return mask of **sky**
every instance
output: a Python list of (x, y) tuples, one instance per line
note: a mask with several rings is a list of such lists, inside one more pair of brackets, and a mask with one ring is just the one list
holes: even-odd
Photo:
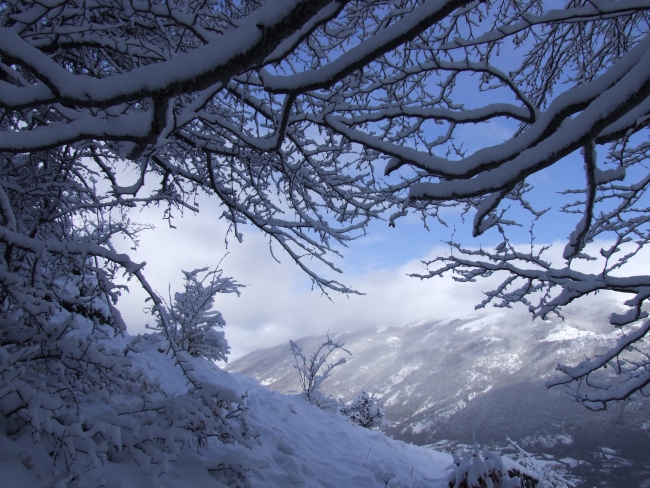
[[(244, 242), (240, 244), (231, 238), (227, 247), (224, 240), (228, 224), (217, 217), (223, 212), (215, 199), (201, 197), (199, 215), (188, 212), (174, 220), (174, 230), (161, 219), (162, 209), (148, 208), (131, 215), (137, 220), (154, 224), (156, 229), (144, 232), (135, 251), (128, 249), (126, 242), (114, 242), (121, 251), (128, 251), (134, 261), (147, 261), (144, 271), (148, 280), (158, 292), (167, 298), (182, 287), (182, 271), (215, 266), (220, 262), (226, 276), (231, 276), (246, 286), (239, 297), (231, 294), (216, 297), (215, 308), (222, 312), (227, 323), (224, 330), (231, 347), (231, 361), (253, 351), (310, 335), (342, 332), (358, 328), (395, 326), (441, 318), (460, 317), (474, 312), (474, 306), (484, 298), (483, 293), (498, 283), (495, 278), (474, 283), (456, 283), (451, 276), (422, 280), (406, 275), (424, 271), (421, 260), (450, 252), (445, 242), (453, 236), (469, 247), (478, 243), (471, 239), (469, 222), (463, 224), (457, 211), (450, 210), (445, 218), (450, 225), (445, 227), (435, 223), (426, 231), (419, 216), (411, 215), (397, 221), (397, 228), (389, 228), (385, 221), (375, 221), (368, 230), (368, 235), (353, 241), (336, 263), (345, 273), (333, 277), (364, 295), (330, 293), (328, 297), (312, 287), (310, 280), (281, 249), (274, 247), (274, 254), (281, 262), (276, 262), (270, 254), (268, 239), (250, 226), (244, 227)], [(142, 333), (146, 323), (153, 325), (153, 318), (142, 310), (145, 296), (136, 282), (127, 283), (131, 292), (122, 296), (118, 305), (131, 333)], [(535, 197), (540, 205), (558, 204), (557, 192), (569, 171), (580, 171), (575, 163), (567, 162), (564, 169), (552, 169), (534, 177), (537, 188)], [(536, 225), (537, 244), (565, 239), (570, 231), (571, 218), (561, 227), (556, 212), (543, 217)], [(528, 228), (516, 232), (518, 242), (525, 243), (528, 238)], [(496, 236), (488, 234), (481, 242), (485, 245), (497, 245)], [(556, 253), (561, 252), (563, 246), (558, 244)]]
[[(499, 283), (495, 279), (470, 283), (457, 283), (449, 276), (421, 281), (406, 274), (424, 272), (421, 261), (449, 252), (445, 242), (454, 237), (466, 246), (496, 246), (502, 239), (491, 230), (479, 240), (471, 238), (471, 221), (463, 222), (458, 211), (451, 209), (443, 216), (450, 225), (446, 227), (430, 221), (430, 230), (426, 230), (418, 216), (410, 215), (397, 221), (397, 228), (389, 228), (385, 221), (374, 221), (368, 229), (368, 235), (353, 241), (347, 249), (340, 249), (345, 258), (334, 261), (345, 273), (331, 277), (363, 293), (359, 295), (322, 294), (277, 245), (273, 249), (279, 263), (270, 255), (268, 239), (250, 226), (242, 227), (245, 241), (241, 245), (231, 237), (228, 248), (223, 242), (228, 225), (217, 217), (223, 212), (216, 201), (202, 197), (198, 216), (188, 212), (174, 221), (175, 229), (168, 228), (159, 209), (147, 209), (133, 215), (139, 220), (156, 225), (156, 229), (143, 234), (138, 250), (129, 252), (135, 261), (146, 261), (145, 274), (158, 292), (167, 297), (181, 289), (182, 277), (181, 271), (213, 266), (220, 262), (225, 274), (246, 285), (239, 298), (232, 294), (217, 297), (215, 307), (222, 312), (227, 323), (225, 334), (232, 348), (231, 360), (253, 351), (310, 335), (341, 332), (357, 328), (397, 326), (415, 322), (466, 315), (474, 312), (474, 306), (484, 298), (483, 293)], [(536, 187), (529, 199), (536, 209), (554, 208), (535, 223), (536, 245), (558, 242), (553, 251), (557, 255), (561, 254), (567, 237), (581, 216), (558, 213), (558, 207), (570, 200), (558, 194), (562, 189), (584, 187), (583, 162), (578, 154), (573, 154), (552, 167), (531, 176), (528, 181)], [(470, 153), (482, 147), (494, 145), (511, 137), (516, 127), (515, 123), (499, 119), (458, 129), (457, 135)], [(130, 293), (121, 298), (119, 306), (132, 334), (142, 332), (146, 323), (154, 319), (141, 311), (145, 296), (133, 282)], [(518, 244), (530, 244), (529, 224), (511, 230), (512, 240)], [(476, 82), (459, 76), (460, 93), (476, 94)], [(501, 101), (496, 92), (484, 93), (467, 106)], [(522, 214), (513, 208), (515, 218)]]
[[(270, 254), (268, 240), (257, 230), (245, 228), (244, 242), (240, 244), (231, 240), (227, 249), (223, 239), (228, 226), (217, 218), (218, 209), (203, 208), (199, 215), (186, 214), (175, 222), (176, 229), (169, 229), (163, 221), (155, 230), (143, 234), (138, 250), (130, 252), (132, 259), (139, 262), (146, 261), (145, 274), (160, 294), (169, 296), (168, 283), (172, 292), (181, 290), (182, 275), (180, 271), (216, 265), (220, 261), (223, 272), (246, 286), (239, 297), (233, 294), (217, 296), (214, 306), (222, 312), (227, 323), (225, 332), (232, 349), (232, 359), (254, 350), (310, 335), (374, 326), (383, 327), (430, 319), (441, 314), (472, 312), (471, 302), (480, 302), (481, 295), (468, 287), (453, 294), (449, 286), (442, 286), (442, 280), (420, 280), (407, 277), (405, 273), (423, 271), (419, 259), (446, 250), (435, 233), (416, 229), (417, 222), (409, 223), (409, 230), (391, 229), (383, 222), (377, 223), (366, 238), (354, 242), (337, 263), (345, 272), (336, 279), (365, 294), (363, 295), (330, 293), (328, 297), (312, 287), (310, 278), (300, 270), (283, 251), (274, 248), (274, 254), (281, 262), (276, 262)], [(134, 281), (130, 286), (131, 292), (120, 299), (119, 307), (132, 333), (142, 332), (145, 322), (152, 323), (152, 317), (140, 312), (143, 295)], [(156, 221), (150, 210), (142, 216), (149, 222)], [(404, 241), (415, 240), (413, 247)]]

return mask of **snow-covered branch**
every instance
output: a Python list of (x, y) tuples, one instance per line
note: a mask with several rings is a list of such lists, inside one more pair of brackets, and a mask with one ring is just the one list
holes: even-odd
[(319, 404), (322, 400), (321, 396), (322, 394), (321, 389), (323, 382), (329, 378), (335, 368), (347, 362), (346, 357), (339, 357), (336, 361), (328, 362), (330, 356), (334, 355), (339, 351), (352, 355), (348, 350), (344, 348), (344, 343), (338, 342), (331, 339), (328, 333), (326, 342), (321, 343), (317, 349), (308, 358), (303, 354), (301, 346), (293, 340), (290, 340), (290, 346), (291, 352), (294, 358), (294, 366), (298, 373), (302, 391), (305, 395), (307, 400), (313, 403)]
[[(246, 224), (260, 229), (324, 291), (354, 292), (328, 274), (339, 271), (334, 258), (349, 241), (363, 235), (371, 220), (387, 218), (393, 227), (411, 210), (442, 220), (442, 211), (454, 205), (473, 218), (474, 235), (498, 231), (501, 244), (488, 251), (452, 242), (453, 254), (428, 262), (427, 278), (451, 272), (462, 282), (502, 274), (503, 280), (481, 305), (524, 303), (540, 318), (589, 293), (607, 290), (628, 294), (627, 311), (613, 311), (610, 323), (628, 333), (605, 355), (573, 368), (562, 366), (557, 384), (570, 384), (575, 398), (592, 407), (647, 392), (647, 328), (634, 323), (647, 317), (650, 278), (633, 268), (650, 241), (648, 150), (647, 134), (650, 123), (650, 7), (644, 0), (576, 1), (551, 6), (539, 1), (410, 0), (359, 2), (336, 0), (196, 0), (156, 2), (115, 0), (8, 0), (0, 8), (0, 411), (35, 436), (47, 435), (64, 483), (88, 468), (73, 440), (90, 453), (98, 441), (103, 446), (90, 462), (101, 462), (123, 447), (146, 466), (178, 451), (178, 444), (158, 441), (159, 429), (140, 439), (126, 434), (118, 412), (106, 413), (112, 420), (101, 434), (99, 424), (81, 426), (82, 411), (111, 384), (129, 391), (125, 409), (162, 429), (170, 424), (186, 445), (213, 436), (229, 441), (245, 441), (244, 400), (231, 393), (208, 391), (189, 365), (195, 355), (224, 359), (228, 344), (214, 327), (223, 323), (210, 309), (215, 292), (235, 292), (238, 286), (213, 270), (203, 282), (199, 271), (186, 274), (188, 288), (165, 303), (146, 279), (146, 268), (113, 248), (112, 239), (120, 235), (135, 244), (144, 227), (130, 220), (129, 211), (142, 205), (162, 205), (171, 225), (176, 209), (197, 212), (196, 195), (213, 196), (235, 239), (242, 240)], [(139, 380), (128, 360), (145, 342), (114, 350), (103, 341), (126, 330), (116, 305), (123, 289), (113, 284), (118, 273), (126, 273), (149, 294), (165, 344), (161, 352), (173, 356), (188, 386), (170, 409), (161, 406), (162, 390), (146, 384), (137, 405), (130, 400)], [(544, 257), (545, 247), (524, 251), (509, 240), (507, 229), (519, 223), (504, 202), (523, 208), (535, 220), (545, 214), (528, 200), (532, 175), (547, 167), (564, 165), (568, 155), (583, 150), (584, 178), (568, 184), (566, 195), (576, 197), (559, 210), (579, 216), (560, 264)], [(317, 389), (338, 363), (326, 364), (328, 355), (343, 346), (330, 340), (310, 359), (293, 349), (306, 393)], [(184, 425), (170, 421), (177, 409), (195, 412)], [(495, 140), (475, 137), (485, 126), (500, 129)], [(67, 417), (71, 423), (48, 431), (38, 419), (58, 422)], [(599, 264), (590, 273), (576, 268), (584, 259)], [(593, 250), (595, 239), (606, 243)]]

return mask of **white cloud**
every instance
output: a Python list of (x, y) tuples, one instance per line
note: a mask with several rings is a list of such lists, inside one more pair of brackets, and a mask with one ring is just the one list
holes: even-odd
[[(332, 294), (331, 301), (317, 290), (312, 291), (309, 278), (278, 249), (276, 255), (283, 261), (280, 265), (270, 256), (268, 240), (259, 233), (245, 228), (244, 244), (232, 242), (227, 250), (223, 239), (228, 225), (214, 216), (219, 214), (218, 209), (210, 210), (204, 202), (201, 216), (187, 215), (173, 223), (178, 229), (167, 229), (164, 223), (157, 229), (144, 235), (139, 250), (131, 253), (133, 259), (148, 262), (144, 273), (158, 291), (166, 295), (169, 282), (173, 292), (180, 289), (182, 278), (180, 271), (215, 265), (229, 252), (222, 264), (225, 273), (246, 285), (241, 296), (227, 295), (217, 297), (216, 305), (227, 321), (226, 336), (232, 347), (232, 359), (257, 349), (273, 346), (295, 338), (324, 333), (329, 330), (334, 333), (358, 328), (396, 326), (433, 319), (465, 316), (474, 312), (474, 306), (484, 298), (482, 292), (490, 290), (498, 283), (498, 276), (472, 283), (457, 283), (449, 273), (443, 278), (423, 280), (408, 277), (406, 273), (422, 271), (421, 264), (416, 260), (385, 266), (379, 263), (369, 268), (352, 264), (348, 267), (358, 270), (356, 274), (347, 273), (336, 278), (366, 294), (345, 296)], [(145, 296), (135, 283), (131, 282), (132, 293), (121, 298), (119, 307), (132, 333), (143, 332), (146, 320), (153, 320), (141, 312)], [(448, 252), (448, 248), (431, 239), (431, 234), (426, 234), (432, 244), (427, 257)], [(547, 258), (556, 262), (564, 246), (557, 243)], [(142, 216), (143, 220), (155, 221), (154, 211), (146, 210)], [(350, 250), (357, 260), (365, 245)], [(389, 240), (377, 245), (390, 245)], [(595, 264), (587, 264), (592, 270)], [(340, 266), (346, 268), (345, 261)]]
[[(169, 282), (172, 292), (179, 289), (182, 280), (181, 269), (189, 270), (215, 264), (229, 251), (221, 266), (225, 272), (247, 286), (240, 297), (229, 295), (217, 297), (216, 306), (227, 318), (226, 335), (233, 349), (233, 358), (255, 350), (304, 336), (374, 326), (383, 327), (448, 316), (459, 316), (473, 312), (473, 306), (482, 299), (481, 290), (488, 288), (488, 283), (462, 284), (454, 282), (450, 276), (423, 281), (408, 277), (406, 273), (422, 270), (419, 261), (411, 261), (399, 266), (379, 268), (365, 274), (336, 276), (342, 281), (365, 293), (363, 296), (331, 294), (329, 299), (316, 290), (312, 291), (310, 281), (287, 256), (277, 253), (282, 263), (275, 262), (268, 251), (268, 242), (260, 233), (247, 231), (243, 244), (231, 243), (228, 251), (222, 241), (227, 225), (214, 217), (188, 215), (173, 223), (178, 229), (169, 229), (163, 226), (142, 236), (141, 244), (137, 252), (130, 251), (134, 260), (147, 262), (144, 273), (157, 290), (166, 296)], [(130, 282), (131, 293), (122, 297), (118, 305), (132, 333), (143, 332), (145, 322), (153, 320), (140, 311), (145, 297), (135, 282)], [(152, 211), (146, 211), (143, 219), (153, 219)]]

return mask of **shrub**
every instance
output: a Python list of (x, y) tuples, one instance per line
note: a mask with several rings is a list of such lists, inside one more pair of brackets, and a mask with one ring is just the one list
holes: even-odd
[(347, 417), (353, 422), (363, 427), (370, 429), (379, 429), (383, 426), (385, 415), (383, 407), (384, 403), (383, 399), (376, 397), (374, 393), (370, 394), (366, 391), (362, 391), (355, 396), (350, 404), (342, 406), (340, 412)]
[(312, 403), (323, 406), (326, 402), (328, 406), (336, 400), (328, 400), (322, 393), (320, 389), (324, 381), (330, 377), (334, 368), (347, 362), (347, 359), (343, 357), (332, 363), (327, 362), (329, 357), (334, 353), (339, 350), (351, 355), (349, 351), (344, 348), (344, 343), (336, 342), (331, 339), (328, 333), (327, 338), (308, 359), (303, 354), (301, 346), (291, 339), (290, 344), (291, 352), (294, 357), (294, 367), (298, 371), (301, 388), (307, 399)]
[(531, 476), (522, 475), (525, 478), (536, 479), (536, 485), (529, 484), (529, 485), (524, 484), (523, 488), (535, 486), (538, 488), (575, 488), (579, 482), (579, 478), (571, 480), (567, 479), (567, 475), (558, 463), (546, 462), (541, 463), (533, 458), (531, 454), (525, 450), (516, 442), (507, 437), (510, 447), (514, 449), (516, 454), (516, 460)]
[[(214, 361), (222, 360), (226, 362), (230, 349), (224, 333), (215, 329), (224, 327), (226, 323), (221, 313), (212, 309), (215, 296), (220, 293), (235, 293), (239, 295), (239, 290), (242, 286), (229, 277), (223, 277), (220, 269), (201, 268), (190, 271), (183, 271), (184, 277), (184, 291), (175, 293), (173, 303), (167, 306), (167, 312), (170, 331), (166, 335), (170, 335), (180, 350), (188, 352), (193, 357), (201, 356)], [(162, 330), (162, 323), (158, 317), (156, 329)]]
[(509, 473), (505, 467), (501, 456), (486, 449), (485, 448), (482, 452), (476, 442), (473, 448), (453, 455), (454, 463), (447, 468), (451, 470), (449, 477), (449, 488), (522, 488), (521, 478), (514, 473), (512, 479)]

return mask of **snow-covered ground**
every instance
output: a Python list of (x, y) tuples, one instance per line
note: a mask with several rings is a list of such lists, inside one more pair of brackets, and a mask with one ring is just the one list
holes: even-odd
[[(378, 432), (369, 430), (347, 421), (341, 414), (322, 410), (299, 395), (283, 395), (260, 385), (254, 380), (239, 374), (226, 372), (203, 358), (191, 358), (195, 376), (205, 383), (246, 396), (247, 411), (245, 415), (251, 436), (246, 443), (225, 444), (213, 438), (205, 447), (188, 446), (168, 466), (166, 474), (152, 476), (131, 459), (105, 461), (85, 474), (85, 481), (77, 486), (136, 488), (156, 487), (205, 487), (240, 486), (263, 487), (386, 487), (446, 487), (448, 473), (444, 470), (453, 461), (449, 455), (395, 441)], [(46, 487), (56, 483), (57, 474), (51, 472), (50, 460), (38, 458), (29, 444), (33, 440), (26, 438), (12, 439), (0, 431), (0, 470), (3, 488)], [(143, 370), (151, 383), (157, 383), (171, 396), (180, 396), (187, 392), (187, 384), (180, 369), (164, 351), (160, 352), (153, 343), (144, 342), (141, 346), (141, 353), (134, 355), (134, 366)], [(76, 486), (74, 479), (69, 486)], [(104, 407), (97, 405), (98, 412)]]

